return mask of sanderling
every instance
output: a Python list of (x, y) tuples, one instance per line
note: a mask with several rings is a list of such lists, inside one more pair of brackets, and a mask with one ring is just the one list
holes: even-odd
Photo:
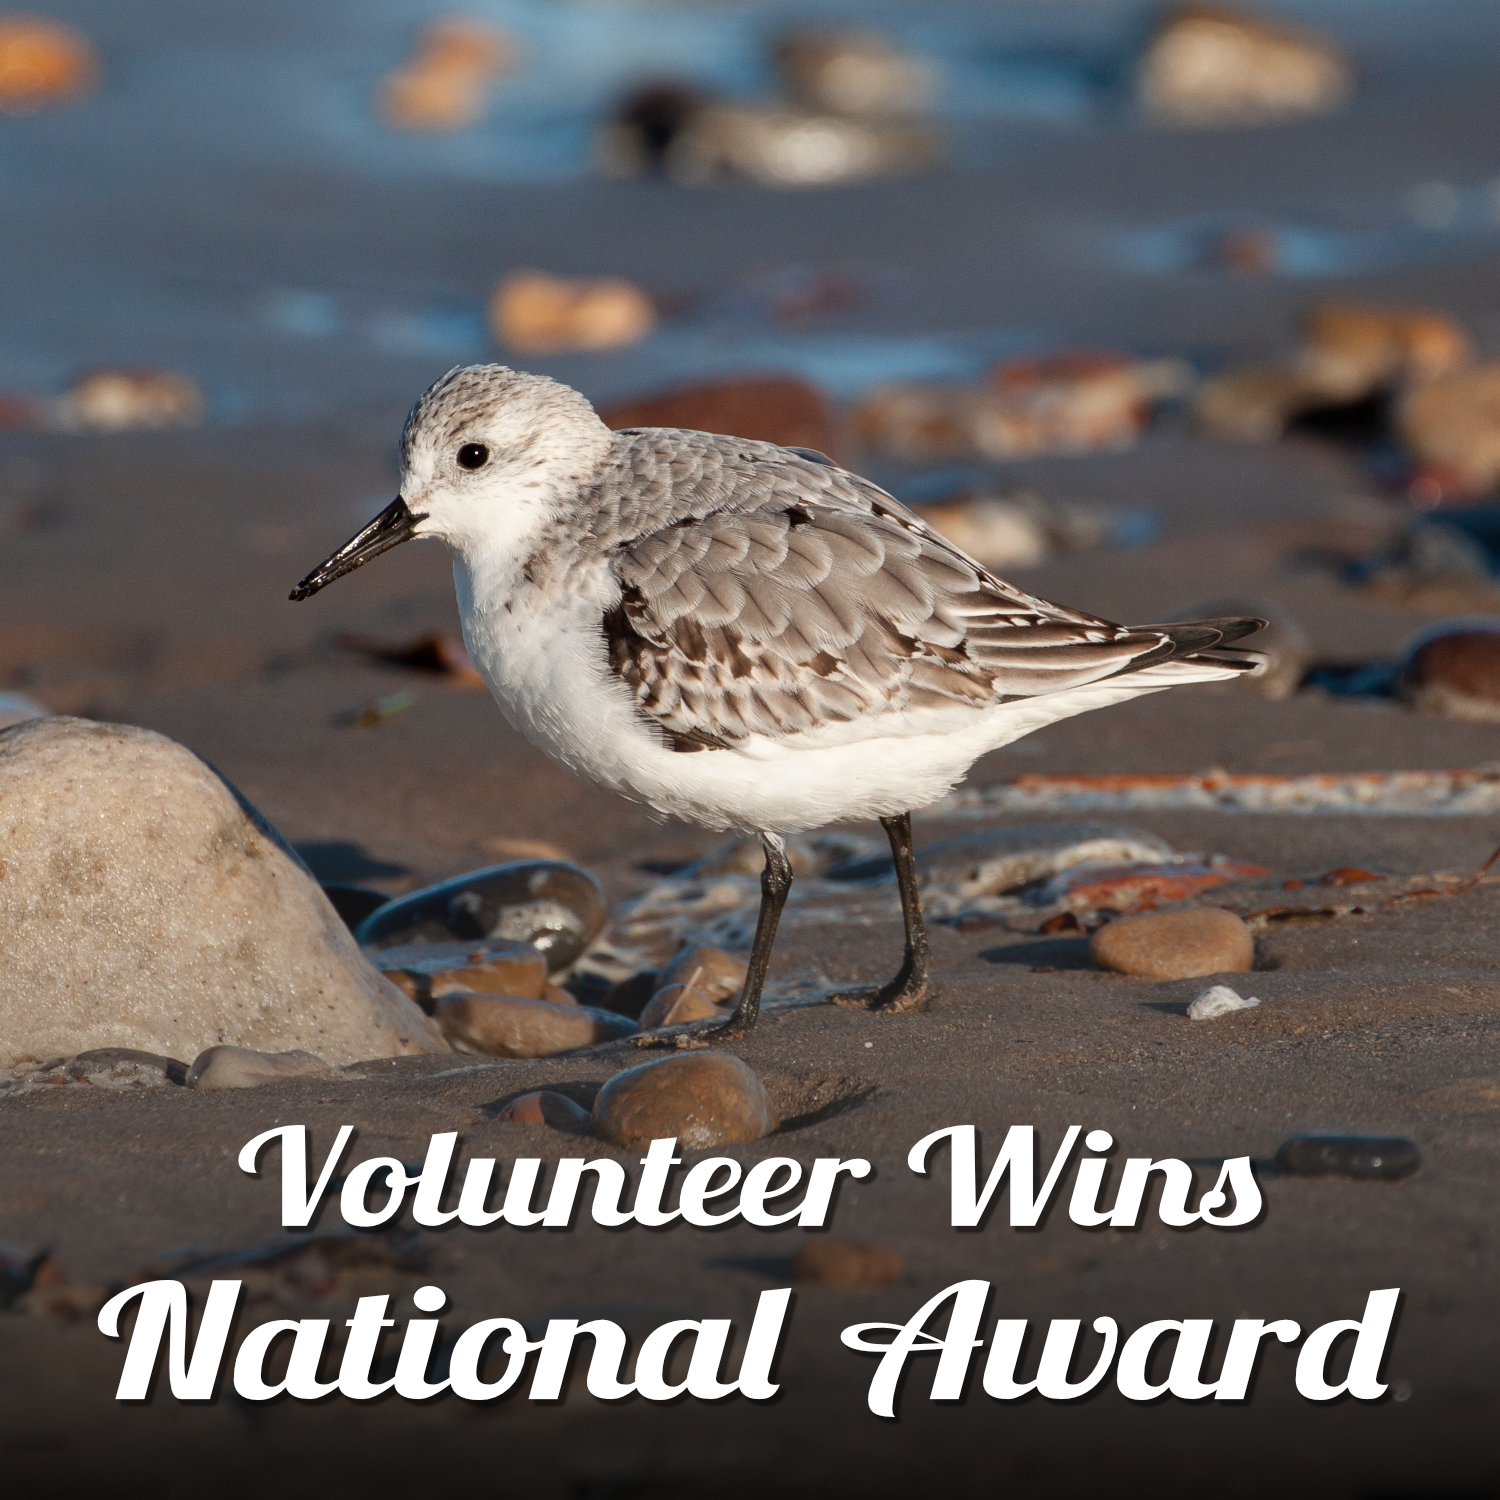
[(944, 797), (978, 757), (1056, 720), (1177, 685), (1231, 677), (1260, 663), (1254, 654), (1221, 649), (1264, 622), (1224, 619), (1129, 628), (1035, 598), (994, 576), (881, 489), (814, 451), (673, 428), (609, 431), (581, 394), (552, 380), (492, 364), (452, 370), (420, 397), (402, 432), (400, 496), (293, 590), (299, 601), (402, 541), (430, 535), (450, 545), (466, 647), (508, 721), (572, 772), (668, 815), (714, 829), (758, 832), (765, 851), (760, 912), (743, 994), (718, 1036), (743, 1035), (754, 1023), (775, 932), (792, 878), (781, 835), (846, 820), (879, 818), (892, 846), (905, 923), (904, 962), (890, 983), (834, 998), (891, 1012), (923, 1006), (928, 992), (928, 953), (912, 854), (910, 813)]

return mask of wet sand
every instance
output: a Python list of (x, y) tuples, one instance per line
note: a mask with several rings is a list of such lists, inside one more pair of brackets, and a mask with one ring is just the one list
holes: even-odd
[[(1497, 1264), (1492, 1210), (1500, 1139), (1500, 897), (1492, 884), (1461, 898), (1265, 933), (1241, 988), (1261, 1008), (1200, 1026), (1181, 1014), (1202, 982), (1147, 984), (1084, 968), (1079, 939), (935, 930), (936, 998), (927, 1014), (885, 1019), (820, 1006), (776, 1013), (738, 1052), (763, 1076), (785, 1118), (834, 1098), (850, 1108), (724, 1155), (867, 1155), (876, 1175), (840, 1196), (832, 1232), (885, 1244), (906, 1259), (905, 1281), (875, 1292), (799, 1289), (776, 1404), (502, 1403), (248, 1404), (116, 1406), (120, 1349), (81, 1321), (0, 1313), (0, 1456), (18, 1484), (97, 1486), (147, 1474), (164, 1494), (470, 1493), (478, 1481), (545, 1497), (948, 1492), (1056, 1496), (1114, 1491), (1400, 1497), (1485, 1494), (1495, 1483)], [(60, 329), (58, 360), (180, 358), (216, 392), (258, 392), (202, 432), (94, 439), (0, 433), (0, 677), (53, 709), (157, 728), (208, 758), (262, 809), (324, 879), (353, 879), (394, 894), (496, 860), (492, 840), (547, 840), (598, 874), (615, 898), (644, 888), (643, 862), (684, 859), (719, 842), (577, 784), (510, 733), (486, 696), (362, 661), (332, 644), (341, 630), (399, 638), (456, 626), (448, 561), (436, 546), (406, 547), (303, 606), (286, 603), (287, 588), (395, 493), (391, 453), (408, 401), (452, 360), (445, 354), (371, 354), (351, 333), (322, 341), (156, 332), (133, 348), (121, 322), (78, 336), (55, 255), (69, 216), (49, 200), (25, 258), (50, 298), (11, 324), (11, 355), (40, 328)], [(1333, 295), (1441, 306), (1497, 344), (1494, 248), (1320, 280), (1144, 275), (1081, 249), (1095, 229), (1241, 208), (1292, 217), (1323, 199), (1395, 205), (1416, 181), (1492, 175), (1497, 100), (1482, 7), (1444, 6), (1401, 74), (1399, 6), (1377, 7), (1366, 40), (1368, 91), (1348, 116), (1274, 131), (1171, 136), (1109, 126), (1007, 126), (999, 161), (909, 182), (782, 196), (747, 188), (693, 194), (655, 183), (407, 181), (251, 163), (204, 185), (192, 220), (125, 210), (115, 188), (100, 193), (73, 232), (88, 304), (110, 259), (76, 238), (106, 231), (122, 282), (161, 289), (186, 272), (247, 286), (328, 284), (476, 306), (499, 271), (516, 264), (637, 275), (658, 287), (721, 281), (759, 263), (850, 257), (906, 267), (913, 293), (839, 335), (945, 339), (965, 359), (1020, 341), (1106, 343), (1215, 361), (1274, 353), (1308, 302)], [(465, 1156), (578, 1155), (610, 1147), (492, 1119), (494, 1103), (543, 1083), (588, 1092), (641, 1055), (620, 1045), (544, 1062), (412, 1058), (341, 1083), (296, 1080), (242, 1094), (64, 1089), (0, 1098), (0, 1242), (53, 1255), (74, 1284), (108, 1286), (141, 1270), (279, 1239), (275, 1183), (236, 1170), (238, 1146), (274, 1122), (307, 1122), (317, 1143), (354, 1124), (360, 1153), (419, 1158), (431, 1132), (461, 1131)], [(1163, 534), (1137, 552), (1067, 555), (1017, 577), (1031, 591), (1122, 620), (1152, 620), (1228, 594), (1266, 597), (1296, 614), (1323, 660), (1386, 661), (1427, 617), (1364, 600), (1318, 559), (1366, 551), (1391, 518), (1354, 452), (1304, 436), (1259, 451), (1214, 445), (1170, 420), (1130, 452), (1007, 467), (1049, 497), (1157, 508)], [(1406, 1295), (1386, 1372), (1405, 1399), (1315, 1407), (1293, 1393), (1291, 1351), (1272, 1351), (1247, 1406), (1134, 1405), (1107, 1393), (1073, 1405), (926, 1402), (930, 1374), (914, 1370), (895, 1425), (864, 1410), (872, 1362), (838, 1345), (846, 1324), (904, 1318), (939, 1289), (969, 1275), (991, 1279), (1004, 1316), (1095, 1318), (1357, 1317), (1369, 1289), (1399, 1285)], [(944, 1183), (906, 1172), (905, 1151), (931, 1129), (1036, 1125), (1046, 1150), (1069, 1124), (1112, 1131), (1123, 1155), (1270, 1158), (1285, 1137), (1314, 1129), (1411, 1136), (1425, 1153), (1420, 1173), (1399, 1184), (1265, 1177), (1265, 1219), (1241, 1233), (1081, 1230), (1055, 1212), (1038, 1231), (948, 1229)], [(758, 1292), (785, 1280), (802, 1231), (603, 1231), (585, 1223), (568, 1232), (446, 1230), (424, 1236), (425, 1271), (352, 1271), (326, 1296), (272, 1284), (252, 1317), (347, 1317), (355, 1296), (441, 1284), (458, 1327), (484, 1316), (614, 1318), (636, 1334), (674, 1317), (749, 1316)], [(1319, 771), (1473, 766), (1500, 758), (1500, 728), (1421, 717), (1395, 702), (1303, 694), (1281, 704), (1216, 686), (1163, 695), (1056, 726), (977, 765), (976, 784), (1025, 771)], [(1121, 817), (1187, 848), (1258, 862), (1285, 879), (1349, 864), (1392, 875), (1472, 871), (1500, 842), (1500, 819), (1143, 813)], [(691, 329), (624, 355), (556, 358), (543, 366), (601, 401), (740, 358)], [(899, 926), (880, 916), (785, 933), (772, 973), (867, 981), (895, 965)], [(406, 689), (416, 706), (369, 732), (340, 726), (348, 710)], [(927, 815), (918, 843), (983, 825)], [(1481, 27), (1460, 63), (1442, 27)], [(291, 409), (267, 410), (278, 381), (299, 394)]]

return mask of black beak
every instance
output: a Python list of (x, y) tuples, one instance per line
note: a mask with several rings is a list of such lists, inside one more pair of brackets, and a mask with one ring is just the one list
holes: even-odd
[(305, 600), (338, 578), (357, 569), (376, 556), (414, 537), (416, 526), (426, 515), (411, 513), (402, 497), (398, 497), (354, 537), (326, 559), (292, 590), (289, 597), (294, 601)]

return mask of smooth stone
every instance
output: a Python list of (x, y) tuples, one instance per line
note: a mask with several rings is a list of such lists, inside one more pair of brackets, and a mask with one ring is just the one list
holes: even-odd
[(1451, 472), (1459, 480), (1458, 491), (1480, 496), (1500, 484), (1500, 359), (1494, 359), (1413, 387), (1402, 398), (1395, 413), (1398, 435), (1417, 459)]
[(376, 949), (369, 954), (373, 963), (429, 1014), (436, 999), (451, 993), (480, 993), (540, 1000), (549, 987), (546, 957), (531, 944), (504, 939), (490, 939), (477, 944), (412, 944), (390, 949)]
[(321, 887), (340, 918), (351, 931), (391, 899), (382, 893), (355, 884), (340, 882), (324, 882)]
[(518, 48), (505, 31), (481, 21), (449, 17), (434, 21), (424, 31), (415, 55), (381, 81), (376, 104), (383, 123), (392, 128), (428, 132), (461, 130), (477, 124), (484, 114), (490, 85), (514, 66)]
[(189, 1065), (176, 1059), (136, 1049), (120, 1048), (104, 1048), (81, 1053), (66, 1062), (64, 1071), (70, 1079), (106, 1086), (118, 1086), (137, 1083), (154, 1084), (158, 1083), (185, 1084)]
[(820, 1236), (809, 1240), (794, 1256), (791, 1265), (793, 1279), (800, 1282), (850, 1289), (870, 1288), (890, 1285), (905, 1276), (905, 1265), (900, 1256), (882, 1246), (840, 1238)]
[(497, 340), (514, 352), (534, 355), (573, 350), (621, 349), (642, 340), (652, 331), (658, 319), (654, 302), (642, 288), (620, 278), (589, 279), (560, 277), (539, 271), (519, 270), (508, 274), (493, 292), (488, 308), (489, 326)]
[(524, 860), (478, 870), (393, 900), (362, 923), (355, 933), (360, 945), (382, 949), (424, 942), (474, 941), (493, 937), (531, 944), (546, 956), (550, 973), (560, 972), (578, 959), (603, 927), (608, 907), (602, 888), (590, 874), (572, 863), (548, 860)]
[(185, 1082), (187, 1087), (199, 1091), (214, 1091), (250, 1088), (288, 1078), (313, 1076), (330, 1077), (335, 1073), (322, 1058), (301, 1050), (270, 1053), (234, 1046), (215, 1046), (202, 1052), (187, 1071)]
[(839, 434), (834, 409), (820, 391), (791, 375), (733, 379), (680, 388), (608, 408), (600, 414), (606, 425), (615, 430), (656, 427), (666, 427), (718, 433), (830, 454), (839, 452)]
[(640, 1014), (638, 1025), (642, 1031), (685, 1024), (724, 1015), (722, 1009), (709, 994), (696, 986), (672, 984), (657, 991)]
[(0, 1069), (119, 1046), (174, 1057), (192, 1057), (221, 1042), (272, 1053), (302, 1048), (336, 1063), (449, 1049), (428, 1018), (370, 965), (305, 867), (255, 809), (192, 752), (149, 730), (54, 716), (0, 731), (0, 973)]
[(1472, 627), (1438, 626), (1423, 632), (1415, 645), (1408, 649), (1400, 681), (1402, 693), (1420, 710), (1455, 719), (1476, 722), (1500, 722), (1500, 630)]
[(817, 29), (797, 32), (782, 39), (775, 49), (776, 68), (789, 95), (801, 106), (845, 117), (896, 117), (921, 115), (932, 106), (938, 83), (935, 67), (929, 60), (900, 51), (886, 37), (866, 31)]
[(1188, 1005), (1186, 1013), (1189, 1019), (1200, 1021), (1216, 1019), (1239, 1010), (1258, 1007), (1261, 1003), (1259, 999), (1254, 997), (1244, 998), (1228, 986), (1218, 985), (1205, 990)]
[(501, 1123), (545, 1125), (564, 1130), (583, 1131), (588, 1129), (591, 1117), (585, 1109), (567, 1096), (554, 1091), (538, 1091), (523, 1095), (509, 1103), (494, 1117)]
[(75, 102), (96, 88), (101, 71), (100, 57), (90, 41), (73, 27), (39, 16), (14, 13), (0, 17), (0, 115), (27, 115), (49, 107)]
[(112, 432), (190, 427), (199, 423), (207, 406), (202, 391), (190, 378), (171, 371), (146, 369), (99, 369), (82, 374), (53, 406), (53, 425), (63, 430)]
[(682, 950), (657, 975), (656, 992), (672, 985), (682, 985), (697, 991), (715, 1005), (721, 1005), (731, 999), (737, 999), (743, 989), (748, 971), (746, 963), (721, 949), (710, 945), (702, 945)]
[(1262, 125), (1335, 111), (1347, 102), (1354, 91), (1354, 76), (1349, 61), (1334, 42), (1307, 30), (1218, 6), (1193, 4), (1167, 16), (1138, 65), (1136, 85), (1142, 108), (1165, 124), (1190, 128)]
[(1282, 1144), (1275, 1156), (1276, 1166), (1286, 1174), (1302, 1176), (1338, 1176), (1361, 1180), (1396, 1180), (1411, 1175), (1421, 1164), (1421, 1152), (1416, 1143), (1408, 1139), (1328, 1134), (1309, 1134), (1291, 1138)]
[(626, 1149), (646, 1145), (654, 1139), (674, 1138), (683, 1149), (698, 1149), (761, 1138), (774, 1130), (776, 1122), (764, 1087), (755, 1072), (739, 1058), (719, 1053), (702, 1053), (652, 1061), (613, 1076), (599, 1092), (593, 1108), (594, 1134)]
[(1090, 942), (1090, 955), (1100, 968), (1156, 980), (1168, 980), (1250, 970), (1254, 960), (1254, 942), (1249, 928), (1238, 916), (1215, 907), (1175, 912), (1144, 914), (1116, 919), (1097, 931)]
[(634, 1021), (617, 1014), (575, 1004), (564, 1005), (542, 1000), (484, 994), (442, 996), (435, 1004), (434, 1018), (455, 1051), (481, 1055), (526, 1058), (543, 1057), (623, 1037), (637, 1030)]

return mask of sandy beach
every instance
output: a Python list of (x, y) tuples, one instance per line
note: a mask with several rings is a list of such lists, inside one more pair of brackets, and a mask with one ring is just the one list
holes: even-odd
[[(739, 284), (758, 267), (852, 262), (899, 271), (899, 292), (810, 331), (688, 314), (630, 350), (529, 360), (602, 404), (710, 375), (789, 369), (848, 404), (878, 380), (965, 374), (1038, 347), (1099, 346), (1186, 359), (1202, 374), (1286, 351), (1307, 308), (1328, 299), (1440, 309), (1468, 329), (1481, 356), (1500, 350), (1500, 228), (1397, 236), (1415, 186), (1496, 181), (1500, 20), (1488, 5), (1329, 2), (1285, 8), (1352, 50), (1361, 87), (1344, 112), (1262, 130), (1156, 131), (1104, 95), (1080, 115), (965, 115), (951, 165), (911, 178), (801, 191), (600, 179), (558, 164), (501, 170), (499, 153), (353, 136), (339, 122), (425, 18), (421, 6), (256, 6), (234, 20), (194, 6), (48, 6), (95, 37), (119, 83), (73, 111), (3, 122), (11, 211), (0, 231), (15, 300), (0, 318), (0, 386), (40, 395), (88, 364), (165, 365), (200, 382), (210, 414), (196, 430), (109, 435), (0, 431), (0, 684), (61, 713), (158, 730), (213, 764), (278, 828), (316, 876), (398, 895), (546, 844), (594, 874), (617, 904), (724, 841), (577, 783), (506, 726), (487, 694), (345, 650), (344, 633), (400, 642), (458, 629), (448, 555), (432, 543), (405, 548), (302, 605), (287, 590), (396, 494), (395, 443), (411, 400), (453, 363), (506, 356), (483, 331), (483, 299), (510, 268), (628, 277), (659, 295)], [(148, 1478), (162, 1495), (469, 1494), (478, 1481), (537, 1498), (896, 1494), (1262, 1493), (1391, 1500), (1487, 1494), (1496, 1482), (1496, 1174), (1500, 1167), (1500, 887), (1485, 882), (1458, 896), (1256, 929), (1255, 969), (1228, 978), (1260, 1007), (1200, 1025), (1184, 1014), (1207, 980), (1150, 981), (1095, 969), (1082, 934), (935, 924), (933, 1006), (904, 1017), (775, 1002), (817, 986), (883, 978), (900, 953), (901, 925), (888, 890), (855, 888), (839, 921), (789, 921), (771, 967), (772, 1011), (734, 1051), (762, 1077), (783, 1129), (715, 1155), (869, 1158), (874, 1175), (841, 1189), (830, 1232), (896, 1252), (901, 1279), (866, 1291), (798, 1284), (775, 1403), (596, 1402), (575, 1382), (564, 1402), (182, 1403), (113, 1401), (123, 1349), (98, 1334), (86, 1294), (71, 1314), (19, 1303), (0, 1316), (0, 1457), (17, 1484), (84, 1489)], [(201, 1291), (217, 1257), (283, 1244), (275, 1181), (238, 1170), (239, 1147), (272, 1124), (305, 1123), (318, 1151), (353, 1124), (356, 1155), (420, 1161), (432, 1133), (459, 1131), (462, 1157), (640, 1156), (584, 1136), (496, 1119), (505, 1101), (547, 1087), (588, 1106), (601, 1084), (643, 1056), (624, 1041), (550, 1058), (412, 1056), (251, 1090), (39, 1088), (0, 1097), (0, 1242), (23, 1261), (46, 1251), (73, 1288), (105, 1290), (178, 1269)], [(1227, 599), (1267, 601), (1297, 619), (1323, 666), (1390, 662), (1434, 615), (1361, 593), (1344, 564), (1374, 554), (1411, 516), (1360, 446), (1305, 429), (1261, 448), (1213, 440), (1171, 407), (1127, 450), (980, 464), (990, 482), (1156, 518), (1143, 546), (1058, 553), (1012, 576), (1029, 592), (1130, 623), (1167, 619)], [(1371, 1289), (1403, 1289), (1384, 1401), (1307, 1403), (1292, 1388), (1292, 1351), (1271, 1348), (1248, 1403), (1128, 1402), (1107, 1390), (1075, 1403), (928, 1402), (929, 1366), (914, 1364), (895, 1423), (865, 1409), (873, 1361), (839, 1344), (850, 1323), (903, 1320), (939, 1290), (970, 1276), (994, 1282), (992, 1315), (1045, 1319), (1357, 1318)], [(321, 1271), (263, 1257), (247, 1271), (248, 1318), (348, 1318), (357, 1297), (443, 1286), (453, 1321), (609, 1317), (635, 1335), (673, 1318), (750, 1318), (760, 1291), (789, 1284), (802, 1229), (604, 1230), (584, 1220), (569, 1230), (404, 1229)], [(1500, 762), (1500, 728), (1310, 686), (1281, 701), (1215, 683), (1058, 723), (978, 763), (970, 786), (1045, 775), (1430, 771)], [(1036, 1230), (949, 1227), (946, 1178), (908, 1172), (906, 1152), (928, 1132), (965, 1123), (992, 1149), (1012, 1124), (1034, 1125), (1046, 1158), (1071, 1124), (1112, 1133), (1122, 1155), (1258, 1163), (1266, 1213), (1244, 1231), (1082, 1229), (1055, 1212)], [(1349, 866), (1398, 882), (1474, 872), (1500, 844), (1500, 817), (1144, 809), (1097, 815), (1270, 873), (1200, 898), (1244, 912), (1280, 903), (1282, 883)], [(1141, 269), (1131, 235), (1235, 217), (1341, 233), (1366, 261), (1308, 274)], [(1007, 56), (1116, 58), (1144, 9), (1079, 3), (941, 7), (931, 30)], [(1324, 1131), (1415, 1140), (1423, 1165), (1402, 1182), (1293, 1177), (1272, 1162), (1288, 1137)], [(266, 101), (302, 101), (330, 56), (328, 118), (289, 110), (259, 144), (224, 145)], [(1008, 823), (1073, 820), (944, 809), (916, 815), (916, 845)], [(324, 297), (338, 314), (326, 334), (295, 333), (265, 312), (288, 288)], [(933, 493), (930, 473), (866, 452), (852, 464), (904, 498)], [(255, 61), (199, 138), (192, 116), (238, 54)], [(411, 700), (373, 729), (348, 720), (395, 693)], [(399, 313), (421, 348), (374, 338)], [(862, 18), (920, 32), (910, 6)], [(770, 7), (733, 14), (765, 30), (792, 12)], [(120, 177), (156, 130), (159, 156)]]

